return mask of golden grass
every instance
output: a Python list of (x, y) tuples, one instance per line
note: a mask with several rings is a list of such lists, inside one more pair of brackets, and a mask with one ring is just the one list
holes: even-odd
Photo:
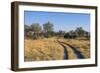
[(68, 46), (64, 44), (64, 46), (66, 46), (67, 51), (68, 55), (68, 59), (77, 59), (77, 58), (74, 52), (73, 52), (72, 48), (71, 48)]
[(90, 58), (90, 41), (88, 40), (81, 40), (69, 39), (64, 40), (66, 39), (60, 39), (60, 41), (64, 42), (71, 45), (76, 48), (78, 49), (76, 50), (78, 50), (83, 54), (85, 58)]
[[(72, 45), (72, 46), (77, 48), (77, 50), (79, 50), (82, 54), (82, 56), (83, 54), (85, 58), (90, 58), (90, 44), (89, 40), (81, 40), (69, 39), (71, 40), (67, 39), (63, 39), (62, 37), (62, 39), (52, 38), (45, 39), (47, 38), (43, 39), (34, 40), (30, 39), (25, 39), (25, 56), (24, 54), (25, 59), (23, 60), (28, 61), (38, 61), (53, 60), (63, 60), (64, 56), (64, 47), (60, 44), (58, 44), (60, 43), (56, 41), (58, 40), (65, 43)], [(76, 55), (71, 48), (70, 46), (69, 48), (69, 46), (65, 44), (63, 45), (67, 47), (68, 59), (77, 59)]]
[(41, 40), (43, 39), (39, 40), (29, 40), (31, 39), (27, 40), (25, 38), (25, 61), (34, 61), (49, 60), (59, 60), (63, 59), (63, 55), (65, 55), (63, 53), (64, 51), (62, 46), (54, 40), (52, 39), (45, 39)]

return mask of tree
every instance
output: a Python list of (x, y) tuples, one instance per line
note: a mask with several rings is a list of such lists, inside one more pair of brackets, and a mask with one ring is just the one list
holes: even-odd
[(70, 37), (70, 38), (75, 39), (76, 38), (76, 34), (74, 30), (72, 30), (68, 32)]
[(84, 32), (85, 32), (82, 27), (78, 27), (75, 31), (75, 32), (77, 36), (77, 37), (81, 37), (84, 36)]
[(25, 24), (24, 26), (24, 30), (29, 30), (30, 28), (31, 27)]
[(48, 22), (44, 24), (43, 23), (43, 28), (45, 32), (48, 32), (53, 31), (53, 24), (49, 22)]
[(77, 38), (76, 37), (75, 31), (72, 30), (68, 32), (64, 35), (64, 38), (73, 39)]
[(84, 37), (87, 37), (85, 38), (90, 39), (90, 32), (85, 31), (84, 33)]
[(27, 36), (28, 36), (27, 33), (31, 30), (30, 26), (29, 26), (25, 24), (24, 27), (24, 35)]
[(45, 37), (50, 37), (53, 31), (53, 24), (50, 22), (46, 22), (48, 23), (43, 24), (43, 29), (45, 33)]
[(28, 30), (27, 35), (29, 38), (33, 38), (33, 34), (35, 34), (31, 31), (29, 31)]
[(64, 38), (70, 39), (68, 38), (70, 38), (70, 34), (68, 33), (67, 32), (64, 36)]
[(41, 30), (41, 26), (37, 23), (33, 23), (31, 26), (33, 32), (35, 33), (39, 33)]
[(57, 33), (58, 36), (60, 37), (64, 37), (65, 33), (65, 31), (59, 30)]
[(90, 38), (90, 32), (89, 32), (85, 30), (81, 27), (78, 27), (75, 31), (76, 36), (79, 37), (84, 37), (88, 39)]
[(31, 28), (34, 33), (33, 38), (35, 39), (39, 38), (39, 34), (41, 31), (42, 30), (40, 25), (37, 23), (33, 23), (31, 26)]

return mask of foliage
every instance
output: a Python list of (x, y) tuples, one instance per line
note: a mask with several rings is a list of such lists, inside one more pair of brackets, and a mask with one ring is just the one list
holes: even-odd
[(53, 31), (53, 24), (50, 22), (48, 22), (44, 24), (43, 25), (44, 32), (47, 32), (45, 33)]
[(35, 34), (31, 31), (30, 30), (27, 34), (27, 35), (29, 38), (33, 38), (33, 34)]
[(50, 22), (49, 21), (45, 23), (44, 22), (43, 26), (40, 26), (39, 23), (33, 23), (32, 25), (28, 26), (29, 25), (24, 25), (24, 33), (26, 37), (29, 37), (35, 39), (43, 38), (56, 37), (62, 37), (60, 38), (64, 37), (63, 38), (73, 39), (77, 38), (84, 37), (88, 39), (90, 38), (90, 32), (85, 31), (82, 27), (78, 27), (74, 30), (71, 30), (68, 32), (60, 30), (57, 32), (54, 31), (54, 25)]
[(46, 22), (48, 23), (43, 24), (43, 30), (45, 34), (44, 36), (47, 38), (54, 36), (53, 35), (53, 24), (50, 22)]
[(39, 38), (39, 34), (41, 31), (41, 26), (37, 23), (33, 23), (31, 26), (32, 31), (34, 32), (33, 39), (38, 39)]
[(73, 39), (81, 37), (84, 37), (89, 38), (90, 37), (90, 33), (86, 31), (81, 27), (77, 27), (79, 28), (76, 28), (76, 30), (72, 30), (68, 32), (64, 35), (64, 38)]
[(33, 23), (31, 26), (33, 32), (35, 33), (39, 33), (41, 30), (41, 26), (37, 23)]

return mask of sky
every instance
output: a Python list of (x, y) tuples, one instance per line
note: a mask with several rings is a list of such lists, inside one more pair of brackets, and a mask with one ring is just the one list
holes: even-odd
[(90, 31), (90, 14), (80, 13), (69, 13), (65, 12), (67, 13), (61, 12), (49, 12), (35, 11), (24, 11), (24, 24), (29, 25), (31, 25), (33, 23), (39, 23), (41, 27), (42, 25), (43, 27), (43, 24), (49, 21), (50, 22), (54, 25), (54, 31), (59, 31), (60, 30), (67, 31), (74, 30), (78, 27), (82, 27), (84, 30), (89, 31)]

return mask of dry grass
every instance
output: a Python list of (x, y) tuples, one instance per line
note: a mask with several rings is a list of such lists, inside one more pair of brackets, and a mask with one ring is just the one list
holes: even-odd
[[(52, 60), (62, 60), (64, 57), (64, 47), (63, 47), (57, 42), (57, 38), (50, 38), (48, 39), (41, 39), (35, 40), (29, 39), (25, 39), (25, 54), (24, 58), (25, 56), (25, 61), (37, 61)], [(71, 39), (69, 40), (67, 39), (59, 39), (59, 41), (64, 42), (73, 46), (74, 47), (78, 48), (76, 49), (78, 50), (83, 54), (85, 58), (90, 58), (90, 42), (87, 40), (77, 40), (73, 39), (75, 40)], [(68, 59), (75, 59), (77, 58), (75, 54), (71, 48), (67, 45), (63, 45), (67, 47), (68, 57)]]
[(60, 39), (60, 41), (64, 42), (71, 45), (76, 48), (78, 49), (76, 50), (78, 50), (83, 54), (85, 58), (90, 58), (90, 41), (88, 40), (80, 40), (70, 39), (64, 40), (66, 39)]
[(59, 60), (63, 59), (63, 55), (65, 55), (63, 53), (64, 51), (62, 46), (53, 39), (46, 39), (36, 40), (32, 40), (28, 39), (30, 40), (25, 40), (25, 61), (33, 61), (48, 60)]
[(67, 51), (68, 55), (68, 59), (77, 59), (77, 58), (74, 52), (73, 52), (72, 48), (71, 48), (68, 46), (64, 44), (64, 46), (66, 46)]

